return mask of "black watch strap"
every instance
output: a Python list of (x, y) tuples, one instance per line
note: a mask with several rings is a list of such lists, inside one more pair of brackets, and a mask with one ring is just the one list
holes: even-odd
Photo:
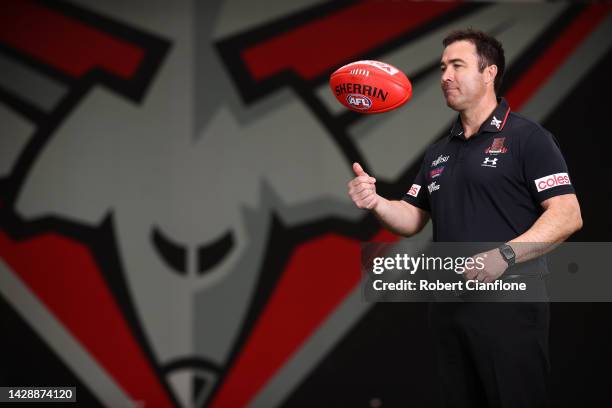
[(516, 256), (514, 251), (511, 246), (507, 244), (502, 244), (499, 248), (500, 253), (503, 259), (507, 262), (508, 266), (511, 266), (515, 264)]

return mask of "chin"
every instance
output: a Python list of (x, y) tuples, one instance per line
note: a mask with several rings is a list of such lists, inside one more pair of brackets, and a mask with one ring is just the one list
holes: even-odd
[(446, 98), (446, 103), (448, 107), (456, 111), (459, 111), (460, 109), (460, 108), (459, 104), (455, 101), (451, 101), (450, 99)]

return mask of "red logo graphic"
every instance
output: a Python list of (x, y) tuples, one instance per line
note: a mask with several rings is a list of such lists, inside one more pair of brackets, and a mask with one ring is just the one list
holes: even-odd
[(430, 171), (430, 178), (434, 178), (437, 177), (443, 172), (444, 168), (445, 167), (439, 167), (441, 168), (437, 168)]
[(508, 148), (504, 147), (504, 142), (505, 138), (494, 138), (491, 146), (486, 149), (484, 153), (491, 154), (495, 154), (506, 153)]

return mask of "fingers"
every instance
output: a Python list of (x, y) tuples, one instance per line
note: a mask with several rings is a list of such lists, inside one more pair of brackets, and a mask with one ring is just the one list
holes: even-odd
[(482, 282), (486, 283), (490, 283), (496, 281), (494, 280), (497, 280), (492, 277), (487, 275), (483, 280)]
[(375, 183), (376, 181), (377, 180), (373, 177), (366, 175), (364, 176), (359, 176), (354, 178), (353, 181), (356, 181), (362, 183)]
[(356, 176), (367, 176), (367, 175), (359, 163), (355, 162), (352, 167), (354, 172)]
[(486, 271), (483, 271), (479, 272), (476, 278), (475, 278), (477, 281), (485, 283), (489, 277)]
[(464, 279), (466, 280), (470, 280), (474, 279), (477, 275), (477, 272), (474, 270), (466, 270), (463, 274)]
[(464, 279), (467, 280), (472, 280), (477, 279), (475, 280), (480, 280), (480, 274), (484, 272), (477, 269), (472, 268), (470, 269), (466, 269), (466, 271), (464, 273)]
[(358, 182), (356, 183), (349, 183), (349, 194), (352, 198), (355, 197), (361, 197), (362, 193), (367, 191), (371, 192), (375, 192), (376, 190), (375, 184), (370, 182)]
[(366, 176), (358, 176), (351, 180), (348, 184), (349, 188), (355, 188), (359, 186), (361, 184), (372, 184), (376, 183), (376, 179), (374, 177)]
[(375, 190), (375, 183), (369, 182), (359, 182), (355, 183), (349, 184), (349, 194), (354, 193), (359, 193), (367, 189), (371, 190)]
[(376, 193), (370, 192), (365, 192), (365, 196), (361, 198), (353, 198), (353, 200), (355, 204), (358, 208), (365, 209), (369, 209), (367, 210), (373, 209), (376, 205), (378, 201), (379, 197)]
[(466, 270), (464, 273), (464, 279), (467, 280), (475, 280), (479, 282), (487, 283), (495, 281), (495, 277), (494, 279), (486, 270), (480, 270), (472, 269), (470, 270)]
[(360, 183), (355, 187), (351, 187), (349, 190), (349, 195), (354, 203), (358, 208), (367, 209), (372, 209), (376, 204), (378, 197), (376, 193), (375, 186), (373, 183)]
[(375, 194), (375, 190), (372, 188), (364, 188), (363, 190), (354, 193), (354, 197), (359, 200), (364, 200), (368, 198), (370, 196), (374, 194)]
[(363, 185), (356, 188), (350, 188), (348, 193), (350, 198), (354, 201), (363, 199), (367, 197), (371, 194), (376, 194), (376, 190), (374, 186), (375, 185)]
[(349, 190), (349, 195), (358, 208), (367, 209), (371, 209), (375, 207), (378, 200), (378, 196), (376, 193), (376, 186), (375, 188), (376, 179), (368, 175), (363, 169), (359, 163), (355, 162), (352, 167), (356, 177), (351, 180), (348, 184)]

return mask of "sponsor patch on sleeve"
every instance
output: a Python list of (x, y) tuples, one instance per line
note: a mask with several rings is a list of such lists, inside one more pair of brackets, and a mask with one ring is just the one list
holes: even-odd
[(552, 188), (563, 185), (571, 185), (571, 182), (567, 173), (558, 173), (550, 175), (534, 180), (538, 192), (540, 192)]
[(416, 184), (413, 184), (409, 190), (407, 194), (414, 197), (417, 197), (419, 192), (421, 188), (421, 186)]

